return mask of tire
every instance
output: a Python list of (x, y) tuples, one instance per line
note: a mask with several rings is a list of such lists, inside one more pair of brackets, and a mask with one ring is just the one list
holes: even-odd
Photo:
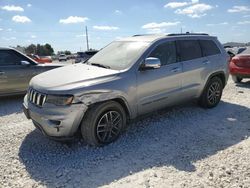
[(222, 80), (218, 77), (214, 77), (210, 79), (206, 85), (202, 94), (200, 97), (199, 102), (200, 106), (204, 108), (212, 108), (216, 106), (217, 106), (220, 101), (222, 95), (223, 89), (223, 85)]
[(232, 76), (232, 80), (236, 83), (240, 83), (242, 80), (243, 79), (237, 76), (233, 75)]
[(92, 106), (86, 113), (81, 124), (81, 133), (83, 138), (86, 142), (88, 145), (95, 146), (103, 146), (108, 144), (117, 140), (120, 135), (124, 129), (126, 125), (126, 114), (123, 108), (119, 103), (112, 101), (102, 103), (98, 104)]

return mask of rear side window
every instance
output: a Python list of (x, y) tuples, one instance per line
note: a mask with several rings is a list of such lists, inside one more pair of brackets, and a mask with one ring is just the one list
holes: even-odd
[(169, 64), (176, 63), (176, 49), (175, 42), (171, 41), (172, 42), (166, 42), (162, 44), (161, 44), (154, 49), (149, 56), (150, 57), (152, 57), (159, 58), (161, 62), (161, 65), (165, 65)]
[(200, 40), (201, 48), (202, 48), (203, 56), (208, 56), (213, 55), (220, 54), (220, 51), (216, 44), (211, 40)]
[(200, 48), (199, 41), (197, 40), (178, 40), (177, 42), (178, 52), (181, 61), (186, 61), (202, 57), (201, 46)]

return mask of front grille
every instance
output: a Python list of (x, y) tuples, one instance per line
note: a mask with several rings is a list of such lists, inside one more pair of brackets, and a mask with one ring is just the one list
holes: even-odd
[(46, 94), (41, 93), (31, 88), (30, 88), (28, 92), (28, 98), (29, 102), (38, 106), (41, 107), (43, 106), (46, 100)]

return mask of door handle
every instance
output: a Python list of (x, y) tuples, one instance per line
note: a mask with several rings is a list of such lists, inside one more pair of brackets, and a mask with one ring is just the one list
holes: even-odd
[(206, 60), (202, 62), (204, 63), (202, 64), (206, 65), (210, 63), (210, 61)]
[(170, 71), (173, 72), (179, 72), (181, 69), (177, 67), (175, 68), (174, 68)]

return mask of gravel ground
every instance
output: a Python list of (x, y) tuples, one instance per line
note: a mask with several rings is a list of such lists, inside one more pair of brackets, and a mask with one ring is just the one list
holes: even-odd
[(24, 116), (21, 110), (22, 97), (0, 98), (0, 187), (125, 187), (224, 187), (250, 187), (250, 84), (250, 80), (237, 86), (230, 80), (224, 92), (222, 100), (218, 107), (208, 110), (201, 109), (193, 103), (171, 108), (157, 112), (140, 120), (133, 122), (119, 140), (114, 143), (102, 148), (91, 148), (81, 141), (65, 144), (52, 141), (42, 136)]

